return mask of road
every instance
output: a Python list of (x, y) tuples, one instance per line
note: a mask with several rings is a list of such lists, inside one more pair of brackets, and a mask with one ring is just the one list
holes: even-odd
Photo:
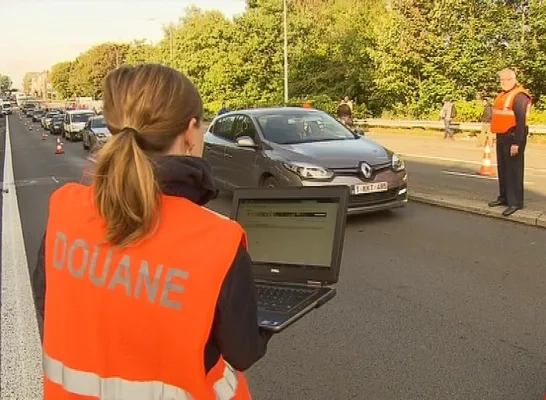
[[(255, 398), (259, 400), (298, 399), (418, 400), (429, 399), (494, 400), (539, 399), (546, 384), (546, 295), (544, 230), (424, 205), (410, 203), (404, 210), (371, 216), (355, 217), (348, 220), (342, 271), (336, 299), (307, 316), (285, 332), (273, 338), (267, 356), (247, 373)], [(14, 178), (28, 263), (33, 267), (46, 220), (47, 199), (50, 192), (65, 181), (80, 180), (87, 161), (81, 143), (66, 143), (64, 155), (54, 155), (54, 137), (41, 141), (37, 130), (30, 132), (16, 118), (11, 117), (11, 149), (13, 154)], [(14, 299), (5, 299), (6, 293), (18, 297), (19, 309), (29, 310), (30, 292), (8, 290), (14, 283), (5, 281), (5, 269), (18, 278), (26, 276), (25, 265), (8, 266), (2, 258), (2, 308)], [(34, 360), (18, 356), (21, 352), (32, 358), (33, 352), (23, 352), (22, 344), (2, 341), (2, 363), (25, 362), (32, 367)], [(25, 380), (15, 372), (2, 369), (2, 386), (32, 385), (32, 379)], [(211, 208), (223, 213), (229, 209), (229, 196), (224, 195), (211, 203)], [(28, 318), (21, 318), (12, 311), (5, 316), (12, 326), (28, 323)], [(22, 325), (30, 333), (26, 345), (31, 347), (36, 327)], [(3, 226), (2, 241), (14, 230), (12, 226)], [(38, 397), (5, 397), (1, 399), (34, 400)]]
[[(434, 193), (483, 201), (484, 203), (497, 197), (498, 189), (496, 177), (484, 177), (476, 175), (482, 162), (483, 154), (483, 148), (477, 146), (477, 139), (448, 141), (443, 140), (440, 132), (437, 137), (397, 134), (369, 133), (369, 137), (381, 143), (404, 157), (409, 172), (411, 188), (426, 193)], [(525, 154), (526, 160), (525, 183), (525, 199), (527, 209), (546, 211), (546, 148), (544, 144), (529, 143)], [(492, 163), (496, 162), (494, 149), (492, 149)]]

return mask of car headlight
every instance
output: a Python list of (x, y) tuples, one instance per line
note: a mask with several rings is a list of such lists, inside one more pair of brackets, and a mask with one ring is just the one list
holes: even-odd
[(393, 154), (392, 159), (392, 166), (393, 170), (397, 172), (401, 171), (405, 169), (405, 164), (401, 157), (395, 154)]
[(290, 171), (299, 175), (302, 179), (317, 180), (326, 180), (330, 179), (334, 176), (333, 172), (323, 167), (311, 164), (301, 163), (284, 163), (282, 165)]

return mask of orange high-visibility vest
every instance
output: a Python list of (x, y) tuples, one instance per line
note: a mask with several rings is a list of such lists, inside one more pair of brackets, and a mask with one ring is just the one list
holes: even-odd
[[(517, 85), (510, 91), (499, 93), (493, 104), (491, 126), (491, 132), (498, 134), (507, 134), (516, 124), (516, 118), (513, 110), (514, 100), (517, 94), (522, 93), (528, 96), (530, 100), (531, 100), (531, 96), (521, 85)], [(527, 119), (529, 115), (531, 106), (531, 101), (529, 102), (526, 113), (526, 126), (527, 124)]]
[(116, 248), (104, 243), (105, 227), (93, 203), (93, 187), (70, 183), (54, 192), (50, 200), (46, 240), (46, 288), (43, 354), (44, 378), (44, 400), (102, 399), (107, 400), (204, 400), (251, 399), (247, 383), (242, 373), (235, 371), (223, 358), (206, 374), (204, 362), (204, 351), (211, 332), (217, 301), (225, 276), (231, 265), (241, 242), (246, 243), (245, 232), (236, 222), (220, 217), (186, 199), (162, 195), (160, 226), (151, 237), (127, 248)]

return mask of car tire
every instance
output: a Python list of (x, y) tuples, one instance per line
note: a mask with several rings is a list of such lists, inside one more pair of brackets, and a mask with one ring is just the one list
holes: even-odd
[(90, 150), (90, 146), (86, 143), (85, 138), (82, 138), (82, 142), (84, 150), (90, 151), (88, 150)]
[(262, 186), (264, 188), (275, 188), (280, 186), (279, 182), (278, 181), (275, 177), (271, 176), (269, 176), (263, 181)]
[(75, 138), (73, 133), (71, 132), (69, 132), (69, 139), (71, 142), (75, 142)]

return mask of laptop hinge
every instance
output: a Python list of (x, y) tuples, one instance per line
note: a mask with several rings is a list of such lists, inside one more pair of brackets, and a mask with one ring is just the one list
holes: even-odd
[(322, 282), (310, 280), (308, 280), (307, 283), (308, 286), (321, 287), (323, 286)]

